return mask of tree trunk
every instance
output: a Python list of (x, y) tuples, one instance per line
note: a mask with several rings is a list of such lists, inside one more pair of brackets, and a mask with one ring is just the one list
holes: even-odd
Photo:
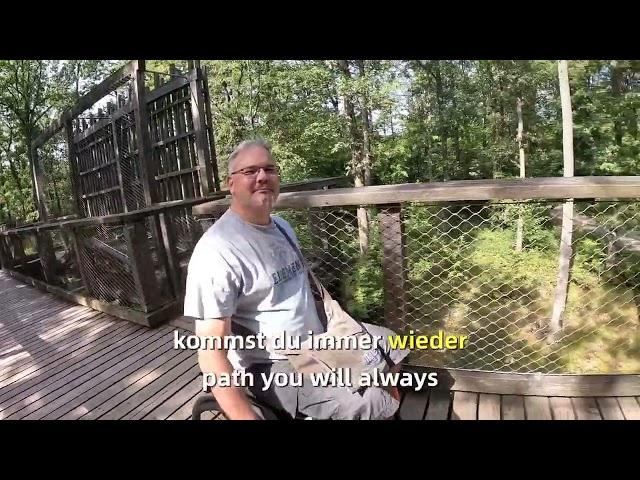
[[(343, 100), (345, 111), (348, 119), (350, 143), (352, 157), (351, 166), (354, 176), (354, 187), (360, 187), (365, 186), (365, 177), (363, 165), (363, 142), (361, 134), (358, 130), (357, 120), (352, 93), (348, 91), (344, 94)], [(360, 250), (362, 254), (369, 250), (369, 227), (366, 209), (359, 207), (357, 211)], [(347, 83), (351, 78), (351, 74), (349, 70), (349, 64), (347, 60), (338, 60), (338, 67)]]
[(39, 214), (39, 221), (44, 222), (48, 221), (49, 213), (46, 203), (46, 199), (44, 178), (44, 174), (41, 163), (36, 150), (33, 146), (34, 133), (30, 131), (26, 136), (25, 141), (31, 170), (33, 202)]
[[(563, 327), (563, 317), (566, 305), (569, 282), (572, 252), (573, 213), (574, 215), (573, 200), (569, 199), (563, 206), (563, 215), (559, 259), (559, 270), (552, 315), (550, 322), (550, 337), (557, 335)], [(574, 166), (573, 143), (573, 131), (572, 112), (568, 72), (568, 63), (565, 59), (558, 62), (560, 92), (562, 108), (564, 177), (573, 177)]]
[(58, 190), (58, 187), (55, 178), (54, 166), (52, 164), (51, 167), (50, 171), (53, 190), (55, 203), (56, 205), (57, 211), (54, 216), (61, 216), (62, 214), (62, 209), (61, 202)]
[[(372, 131), (370, 117), (369, 99), (366, 92), (361, 92), (361, 102), (362, 136), (362, 161), (364, 182), (365, 186), (370, 186), (372, 183), (372, 163), (373, 165), (371, 146), (371, 135)], [(360, 71), (360, 77), (362, 80), (365, 76), (365, 66), (364, 61), (360, 60), (356, 61)]]
[(617, 103), (614, 105), (613, 112), (614, 134), (615, 142), (618, 147), (622, 147), (623, 131), (623, 125), (620, 117), (621, 107), (620, 109), (621, 95), (623, 94), (624, 86), (623, 82), (624, 78), (623, 72), (617, 61), (612, 61), (611, 66), (611, 89), (612, 95)]
[(440, 139), (442, 147), (442, 157), (443, 179), (444, 181), (448, 181), (450, 177), (448, 162), (448, 150), (447, 146), (448, 140), (448, 130), (444, 112), (444, 91), (440, 67), (440, 61), (436, 60), (434, 63), (433, 75), (436, 87), (436, 100), (438, 112), (439, 130)]
[(19, 174), (15, 164), (12, 158), (12, 153), (8, 152), (7, 158), (9, 162), (9, 169), (12, 177), (17, 187), (19, 194), (20, 204), (22, 212), (22, 219), (25, 220), (27, 215), (26, 208), (26, 203), (22, 188), (22, 184), (20, 180)]
[[(523, 143), (523, 128), (522, 105), (522, 98), (518, 97), (517, 102), (518, 131), (517, 138), (519, 150), (519, 160), (520, 178), (525, 178), (525, 155)], [(521, 212), (517, 222), (516, 249), (517, 252), (521, 252), (523, 244), (523, 220)]]

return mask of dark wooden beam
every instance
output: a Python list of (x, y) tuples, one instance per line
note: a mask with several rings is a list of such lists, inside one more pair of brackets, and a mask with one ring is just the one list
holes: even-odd
[(64, 127), (66, 123), (76, 117), (120, 85), (133, 74), (134, 70), (133, 62), (129, 62), (117, 70), (106, 79), (95, 87), (88, 93), (79, 99), (77, 103), (70, 109), (66, 111), (56, 120), (45, 129), (43, 133), (36, 138), (35, 143), (36, 146), (41, 146)]
[[(640, 198), (640, 176), (592, 176), (588, 177), (547, 177), (520, 179), (482, 180), (467, 180), (436, 183), (369, 186), (354, 188), (338, 188), (322, 191), (311, 191), (284, 193), (280, 195), (275, 208), (299, 208), (333, 206), (374, 205), (395, 204), (405, 202), (438, 202), (467, 201), (559, 199), (603, 199)], [(207, 214), (207, 205), (201, 205), (193, 213)]]
[(382, 264), (385, 301), (385, 323), (387, 327), (396, 332), (400, 332), (406, 329), (406, 280), (407, 268), (404, 247), (405, 243), (401, 204), (383, 207), (379, 212), (380, 235), (382, 246)]
[(195, 68), (189, 74), (191, 98), (191, 111), (195, 136), (195, 141), (198, 163), (201, 168), (199, 176), (203, 195), (204, 197), (215, 190), (213, 182), (213, 174), (211, 162), (211, 156), (206, 124), (205, 120), (206, 112), (205, 110), (202, 80), (202, 72), (199, 68)]
[(463, 391), (481, 393), (511, 395), (528, 395), (561, 397), (640, 396), (640, 374), (591, 374), (587, 375), (571, 374), (513, 373), (489, 372), (484, 371), (447, 368), (433, 368), (418, 366), (406, 365), (401, 368), (406, 371), (425, 372), (433, 372), (437, 373), (439, 383), (437, 387), (432, 387), (438, 390)]
[(140, 176), (143, 188), (145, 202), (146, 206), (151, 206), (159, 201), (159, 197), (157, 189), (157, 183), (154, 178), (155, 174), (153, 163), (151, 140), (148, 120), (149, 122), (147, 99), (147, 94), (144, 75), (145, 65), (145, 60), (137, 60), (133, 62), (134, 67), (132, 97), (136, 127), (136, 138)]

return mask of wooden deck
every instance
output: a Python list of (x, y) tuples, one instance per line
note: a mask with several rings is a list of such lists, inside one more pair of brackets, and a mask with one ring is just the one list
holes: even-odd
[(75, 305), (25, 285), (0, 272), (0, 414), (0, 419), (169, 419), (184, 420), (189, 418), (193, 399), (202, 391), (195, 352), (173, 349), (173, 327), (166, 326), (152, 329), (114, 318), (86, 307)]
[[(195, 352), (173, 349), (173, 329), (190, 327), (183, 319), (155, 329), (144, 327), (65, 301), (21, 283), (0, 270), (0, 419), (155, 419), (184, 420), (190, 418), (192, 403), (202, 390)], [(402, 400), (400, 414), (405, 420), (486, 419), (502, 420), (519, 419), (640, 419), (640, 397), (629, 396), (621, 397), (562, 397), (502, 395), (457, 391), (434, 390), (430, 392), (406, 392)], [(215, 418), (212, 413), (202, 418)]]
[(640, 420), (640, 397), (561, 397), (502, 395), (457, 391), (452, 392), (442, 390), (423, 393), (407, 392), (403, 397), (400, 410), (402, 420), (603, 420)]

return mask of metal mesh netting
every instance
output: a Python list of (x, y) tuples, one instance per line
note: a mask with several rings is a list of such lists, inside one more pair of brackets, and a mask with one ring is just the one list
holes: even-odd
[(101, 128), (77, 143), (75, 147), (78, 163), (79, 189), (82, 194), (82, 200), (83, 216), (101, 216), (124, 211), (120, 194), (118, 172), (111, 124), (107, 123)]
[(50, 229), (40, 232), (40, 238), (45, 238), (52, 247), (52, 273), (55, 277), (48, 283), (57, 285), (68, 291), (79, 289), (82, 285), (76, 258), (75, 253), (69, 231), (58, 229)]
[[(381, 209), (368, 209), (368, 250), (361, 255), (356, 208), (332, 208), (277, 212), (292, 224), (315, 271), (328, 289), (352, 315), (365, 321), (392, 326), (396, 333), (433, 335), (439, 333), (465, 335), (469, 338), (463, 349), (414, 349), (409, 358), (410, 364), (518, 372), (567, 373), (640, 373), (640, 205), (636, 202), (575, 202), (570, 279), (561, 331), (553, 338), (548, 325), (552, 314), (558, 279), (560, 228), (562, 221), (562, 203), (520, 203), (438, 204), (405, 204), (402, 209), (402, 235), (399, 228), (381, 227)], [(522, 250), (516, 251), (519, 223), (522, 227)], [(398, 318), (385, 318), (385, 311), (393, 312)]]
[[(132, 231), (127, 231), (128, 226), (114, 225), (103, 225), (79, 228), (77, 233), (81, 249), (81, 256), (87, 283), (86, 287), (88, 292), (97, 299), (139, 310), (144, 310), (146, 306), (152, 309), (173, 299), (166, 280), (167, 274), (163, 258), (159, 253), (163, 248), (157, 237), (153, 217), (148, 216), (143, 223), (144, 230), (141, 244)], [(136, 282), (132, 256), (134, 251), (138, 252), (141, 263), (137, 265), (139, 277), (149, 285), (146, 294)]]
[(94, 105), (91, 111), (84, 112), (82, 116), (73, 121), (74, 129), (74, 148), (78, 179), (78, 187), (81, 198), (81, 216), (99, 216), (136, 210), (145, 206), (139, 170), (135, 119), (131, 102), (133, 85), (130, 78), (125, 78), (117, 88)]
[(185, 85), (153, 100), (149, 105), (150, 119), (149, 118), (152, 146), (154, 171), (157, 175), (158, 183), (158, 191), (161, 201), (170, 201), (202, 196), (198, 166), (198, 157), (195, 144), (195, 131), (191, 109), (191, 91), (189, 85)]
[(38, 257), (38, 241), (35, 232), (21, 232), (19, 233), (10, 233), (7, 237), (7, 250), (14, 263), (14, 269), (19, 272), (39, 280), (43, 280), (42, 271)]
[(200, 224), (191, 213), (189, 208), (175, 210), (170, 214), (175, 234), (176, 246), (180, 254), (181, 253), (191, 252), (202, 234), (202, 228)]
[(134, 211), (144, 207), (144, 196), (139, 169), (140, 169), (135, 128), (135, 120), (134, 113), (132, 112), (122, 116), (116, 120), (116, 139), (119, 150), (120, 164), (125, 200), (128, 211)]
[(100, 225), (96, 226), (77, 228), (76, 233), (80, 247), (80, 256), (87, 282), (86, 288), (89, 294), (102, 301), (139, 309), (143, 303), (139, 296), (134, 279), (129, 266), (127, 244), (123, 228), (119, 225)]

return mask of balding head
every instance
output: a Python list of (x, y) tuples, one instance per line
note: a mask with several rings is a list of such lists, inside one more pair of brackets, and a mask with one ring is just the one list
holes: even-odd
[(237, 145), (233, 151), (230, 155), (228, 161), (228, 171), (229, 177), (236, 169), (236, 159), (244, 152), (251, 149), (256, 148), (261, 148), (268, 152), (269, 156), (273, 159), (271, 152), (271, 147), (268, 142), (262, 139), (258, 138), (259, 139), (246, 140)]

